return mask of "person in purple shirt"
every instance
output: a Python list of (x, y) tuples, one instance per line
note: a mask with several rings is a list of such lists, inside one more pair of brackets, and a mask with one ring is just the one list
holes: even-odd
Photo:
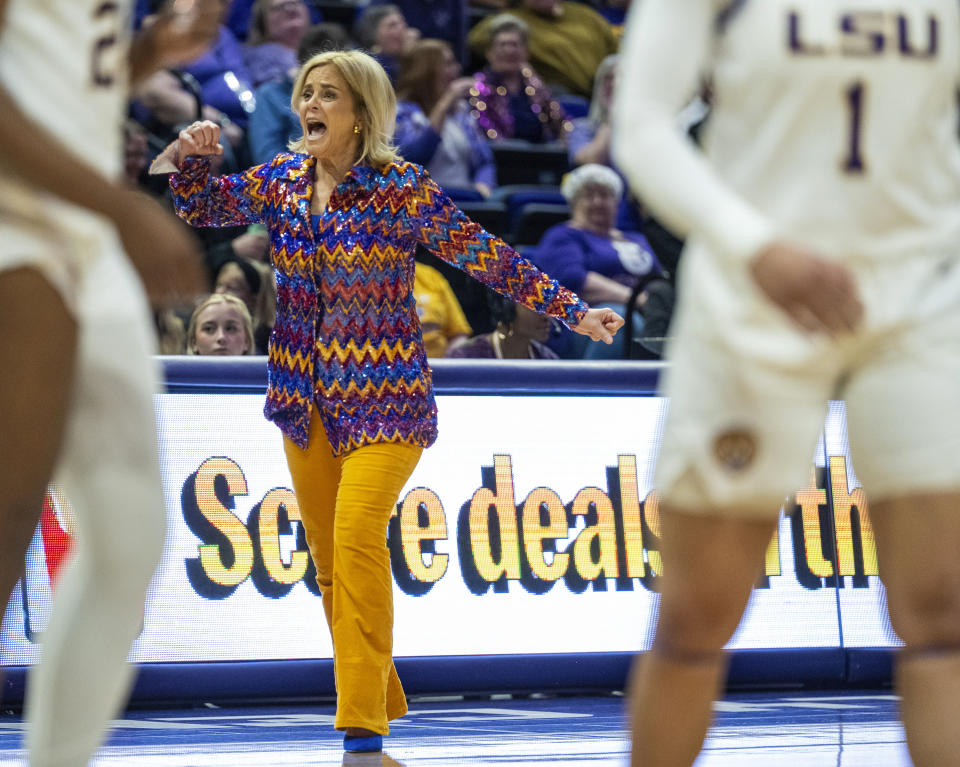
[(252, 8), (246, 44), (242, 48), (244, 61), (254, 87), (258, 87), (263, 83), (282, 79), (298, 67), (297, 50), (310, 24), (310, 16), (305, 0), (256, 0)]
[[(565, 176), (561, 189), (571, 208), (571, 220), (549, 228), (538, 245), (533, 260), (562, 284), (582, 296), (592, 305), (609, 307), (623, 314), (639, 281), (644, 283), (663, 275), (663, 270), (647, 239), (638, 232), (625, 232), (616, 228), (617, 207), (623, 194), (623, 184), (619, 175), (608, 166), (587, 163)], [(599, 353), (573, 341), (569, 335), (565, 334), (553, 345), (566, 357), (593, 359), (611, 359), (624, 357), (623, 335), (604, 353)], [(641, 291), (636, 298), (633, 335), (637, 336), (644, 330), (640, 311), (647, 296)]]
[[(246, 41), (254, 11), (255, 0), (230, 0), (229, 7), (224, 23), (239, 41)], [(323, 13), (313, 0), (306, 4), (310, 15), (310, 22), (314, 24), (324, 21)]]
[(361, 47), (368, 52), (383, 66), (391, 81), (395, 85), (399, 72), (401, 59), (421, 37), (419, 29), (409, 26), (402, 10), (397, 5), (390, 3), (369, 5), (356, 20), (353, 30), (353, 35)]
[[(218, 37), (211, 48), (204, 54), (183, 68), (189, 74), (199, 83), (204, 103), (217, 109), (231, 121), (245, 130), (250, 113), (255, 107), (252, 82), (245, 63), (241, 45), (227, 26), (221, 24)], [(228, 4), (223, 2), (224, 15)]]
[[(466, 51), (466, 37), (468, 25), (468, 5), (466, 0), (393, 0), (389, 4), (399, 9), (405, 19), (410, 20), (423, 38), (443, 39), (450, 44), (458, 61), (465, 66), (468, 62)], [(372, 0), (369, 9), (386, 3), (385, 0)]]
[(483, 70), (474, 74), (475, 84), (470, 93), (470, 102), (475, 118), (488, 139), (520, 139), (536, 143), (565, 139), (572, 126), (563, 108), (530, 65), (528, 59), (528, 24), (514, 14), (504, 13), (497, 16), (490, 25), (489, 43), (485, 52), (487, 63)]
[(427, 39), (417, 42), (403, 60), (401, 74), (397, 83), (398, 100), (395, 139), (400, 153), (408, 160), (424, 165), (436, 181), (449, 192), (459, 189), (472, 189), (487, 197), (496, 185), (496, 169), (492, 151), (468, 105), (466, 98), (474, 82), (472, 77), (460, 77), (461, 68), (447, 42)]

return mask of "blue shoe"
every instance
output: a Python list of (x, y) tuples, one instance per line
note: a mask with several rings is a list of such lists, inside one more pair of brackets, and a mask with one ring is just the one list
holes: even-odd
[(370, 736), (351, 736), (345, 735), (343, 741), (343, 747), (345, 752), (353, 753), (382, 752), (382, 736), (378, 734)]

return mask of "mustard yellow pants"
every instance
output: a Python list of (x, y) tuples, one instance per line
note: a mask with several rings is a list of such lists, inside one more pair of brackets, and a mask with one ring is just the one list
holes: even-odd
[(399, 494), (420, 459), (422, 448), (400, 443), (375, 443), (334, 458), (316, 407), (312, 412), (308, 447), (303, 449), (284, 437), (284, 448), (311, 556), (316, 568), (323, 606), (333, 642), (337, 706), (334, 728), (360, 727), (383, 735), (389, 732), (388, 721), (406, 714), (406, 698), (392, 659), (393, 620), (392, 577), (386, 539), (387, 526)]

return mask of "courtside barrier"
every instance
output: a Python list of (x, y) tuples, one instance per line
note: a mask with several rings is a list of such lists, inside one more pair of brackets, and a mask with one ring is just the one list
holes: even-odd
[[(659, 364), (437, 360), (433, 365), (441, 434), (404, 488), (386, 534), (394, 575), (396, 664), (409, 694), (622, 690), (631, 658), (650, 646), (660, 574), (658, 497), (651, 481), (668, 402), (655, 395)], [(179, 701), (325, 697), (333, 695), (332, 650), (277, 430), (261, 416), (267, 373), (264, 358), (160, 357), (167, 387), (156, 399), (168, 527), (165, 552), (145, 606), (143, 629), (130, 654), (139, 669), (134, 701)], [(899, 644), (885, 613), (867, 501), (857, 482), (846, 439), (843, 403), (834, 402), (812, 461), (809, 484), (787, 500), (745, 619), (731, 641), (731, 682), (741, 685), (875, 685), (889, 683), (892, 652)], [(24, 671), (35, 661), (72, 532), (70, 502), (53, 488), (26, 561), (26, 577), (16, 591), (3, 622), (0, 660), (7, 668), (5, 702), (22, 700)]]

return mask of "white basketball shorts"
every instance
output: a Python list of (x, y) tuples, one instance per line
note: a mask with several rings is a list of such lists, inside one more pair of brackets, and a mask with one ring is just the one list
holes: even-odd
[(869, 500), (879, 500), (913, 493), (960, 490), (960, 252), (852, 266), (865, 308), (865, 322), (856, 334), (838, 339), (803, 333), (762, 294), (745, 269), (734, 271), (695, 247), (687, 252), (679, 289), (680, 301), (667, 354), (671, 363), (660, 389), (671, 400), (654, 482), (666, 502), (685, 511), (764, 517), (776, 515), (785, 498), (806, 485), (830, 398), (846, 400), (852, 464)]

